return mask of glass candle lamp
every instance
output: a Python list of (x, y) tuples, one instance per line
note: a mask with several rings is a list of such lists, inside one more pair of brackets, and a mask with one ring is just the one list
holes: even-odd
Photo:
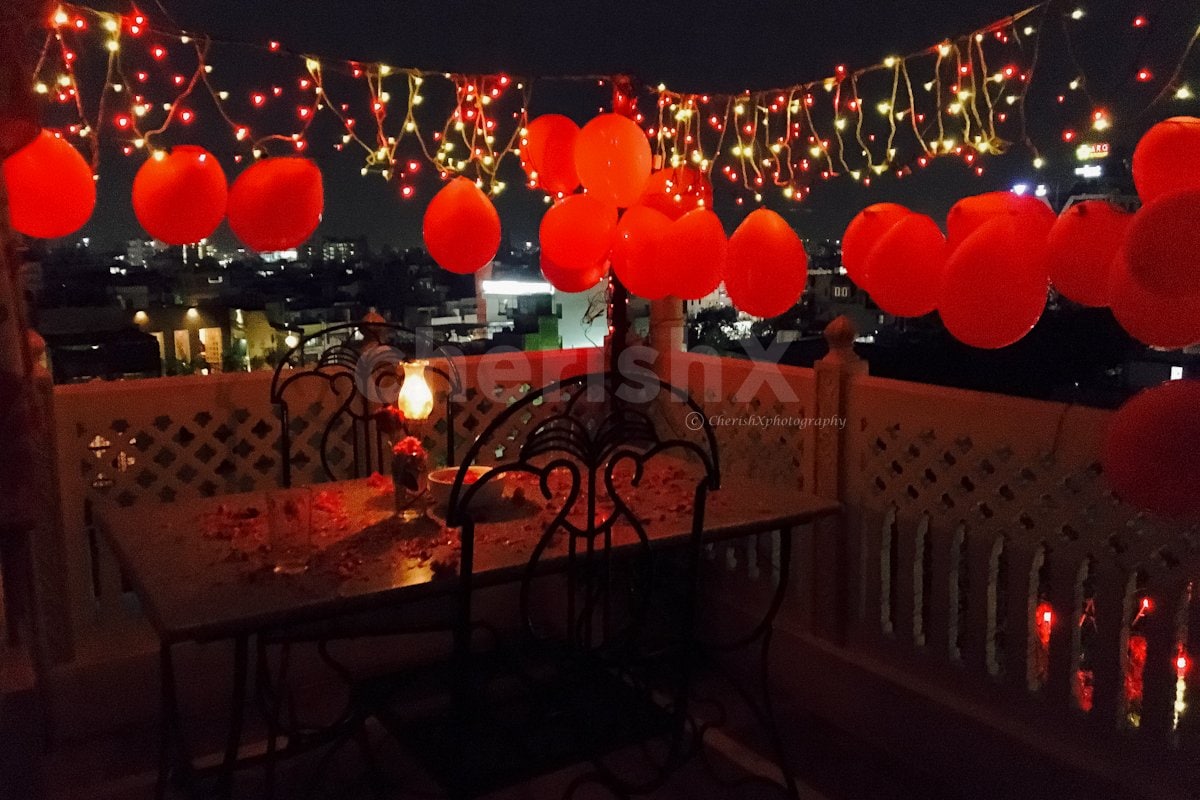
[(433, 394), (425, 376), (426, 360), (403, 362), (404, 377), (397, 400), (397, 405), (407, 419), (416, 421), (428, 419), (432, 413), (434, 401)]

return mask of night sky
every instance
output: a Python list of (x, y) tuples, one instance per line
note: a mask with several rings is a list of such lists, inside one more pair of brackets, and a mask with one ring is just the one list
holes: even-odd
[[(910, 52), (979, 27), (1025, 7), (1023, 0), (811, 2), (804, 0), (751, 0), (737, 3), (667, 0), (485, 2), (481, 0), (434, 3), (369, 0), (255, 0), (162, 0), (177, 25), (231, 41), (260, 42), (276, 38), (293, 51), (436, 70), (529, 76), (627, 73), (680, 90), (731, 91), (789, 85), (829, 75), (838, 63), (853, 68), (878, 62), (888, 54)], [(1167, 101), (1141, 116), (1135, 115), (1161, 84), (1134, 87), (1129, 76), (1140, 66), (1151, 66), (1165, 79), (1198, 22), (1193, 0), (1086, 0), (1087, 16), (1073, 27), (1073, 49), (1069, 51), (1058, 27), (1045, 38), (1029, 114), (1043, 121), (1038, 143), (1053, 145), (1063, 122), (1052, 96), (1083, 68), (1092, 100), (1111, 110), (1118, 125), (1110, 137), (1118, 151), (1157, 119), (1184, 112)], [(1065, 191), (1071, 184), (1069, 150), (1059, 153), (1057, 171), (1033, 172), (1028, 151), (1018, 147), (1009, 155), (986, 159), (987, 173), (979, 179), (959, 160), (945, 159), (902, 181), (886, 177), (865, 188), (846, 178), (820, 183), (800, 205), (768, 193), (768, 205), (784, 213), (803, 237), (836, 237), (856, 211), (873, 202), (896, 201), (941, 220), (955, 198), (1010, 186), (1017, 181), (1046, 182)], [(372, 245), (419, 245), (421, 213), (438, 184), (428, 164), (416, 198), (405, 202), (378, 176), (362, 177), (360, 152), (335, 153), (325, 146), (311, 151), (326, 177), (326, 215), (316, 237), (366, 234)], [(139, 160), (106, 151), (101, 166), (100, 205), (84, 232), (105, 247), (139, 234), (127, 194)], [(537, 81), (530, 113), (560, 112), (584, 123), (607, 98), (607, 90), (592, 84)], [(514, 242), (533, 238), (544, 207), (540, 193), (520, 188), (521, 174), (514, 158), (508, 166), (510, 190), (496, 200), (503, 222)], [(216, 80), (236, 91), (270, 83), (270, 62), (259, 53), (243, 53), (212, 61), (224, 71)], [(730, 231), (751, 207), (738, 208), (718, 185), (716, 204)], [(197, 144), (229, 142), (228, 129), (205, 129), (205, 122), (188, 131)], [(1145, 13), (1154, 24), (1131, 36), (1130, 19)], [(234, 243), (224, 224), (215, 239), (226, 246)], [(334, 123), (322, 140), (335, 141), (340, 132)], [(231, 180), (240, 168), (229, 161), (226, 168)], [(144, 9), (153, 16), (162, 14), (150, 3)], [(294, 62), (283, 74), (297, 75)]]

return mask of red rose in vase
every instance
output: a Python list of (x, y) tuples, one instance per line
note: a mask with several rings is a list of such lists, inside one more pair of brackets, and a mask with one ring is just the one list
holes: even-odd
[(400, 435), (407, 432), (407, 420), (405, 414), (398, 406), (389, 404), (383, 406), (376, 412), (375, 417), (378, 429), (392, 441), (396, 441)]
[(392, 449), (392, 475), (395, 492), (397, 510), (407, 508), (424, 492), (428, 457), (427, 452), (419, 439), (413, 436), (407, 436), (395, 443)]

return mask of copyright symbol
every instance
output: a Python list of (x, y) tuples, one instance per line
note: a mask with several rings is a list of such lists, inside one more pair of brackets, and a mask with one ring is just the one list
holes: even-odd
[(698, 431), (702, 429), (704, 422), (703, 416), (700, 412), (692, 411), (685, 418), (685, 424), (688, 429), (692, 431)]

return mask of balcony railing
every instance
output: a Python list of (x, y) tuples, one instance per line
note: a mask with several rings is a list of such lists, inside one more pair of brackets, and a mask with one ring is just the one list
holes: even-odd
[[(803, 667), (805, 659), (844, 665), (860, 696), (888, 687), (916, 694), (949, 719), (966, 718), (1016, 742), (1122, 785), (1150, 779), (1169, 797), (1200, 788), (1200, 675), (1193, 663), (1200, 650), (1200, 528), (1155, 520), (1117, 502), (1105, 488), (1097, 460), (1108, 411), (872, 378), (850, 350), (851, 336), (834, 328), (831, 354), (810, 370), (692, 354), (677, 356), (666, 378), (689, 387), (710, 413), (730, 422), (717, 425), (723, 472), (734, 470), (843, 501), (843, 521), (802, 534), (781, 650), (800, 665), (782, 677), (783, 688), (849, 724), (878, 725), (880, 718), (831, 687), (851, 679)], [(151, 640), (116, 567), (88, 523), (100, 504), (170, 503), (181, 498), (276, 486), (280, 474), (279, 419), (268, 398), (269, 373), (57, 387), (54, 391), (59, 516), (55, 523), (70, 576), (61, 597), (43, 597), (41, 609), (59, 673), (82, 669), (114, 648)], [(562, 376), (602, 366), (600, 351), (564, 351), (466, 359), (468, 401), (457, 422), (464, 440), (521, 392)], [(713, 554), (713, 567), (750, 594), (778, 568), (778, 537), (764, 535)], [(327, 410), (330, 398), (318, 393), (291, 408), (301, 479), (315, 479), (319, 464), (307, 426)], [(902, 750), (909, 736), (896, 730), (879, 736)]]

